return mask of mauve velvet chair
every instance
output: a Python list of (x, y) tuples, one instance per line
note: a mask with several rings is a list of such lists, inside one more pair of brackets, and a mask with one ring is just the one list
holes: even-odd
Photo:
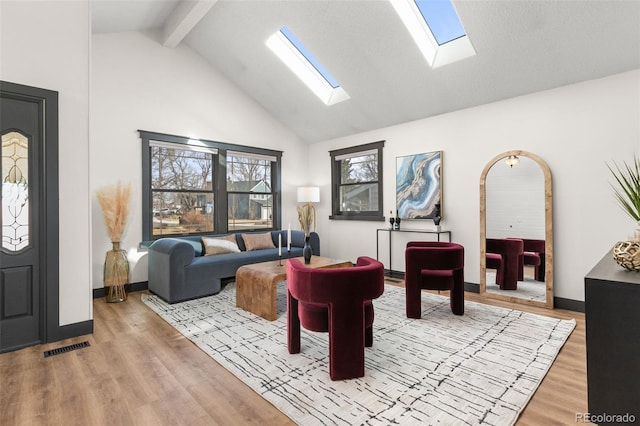
[(504, 290), (516, 290), (518, 280), (520, 259), (523, 254), (523, 249), (524, 245), (522, 239), (496, 239), (486, 238), (486, 251), (487, 255), (493, 253), (501, 255), (503, 264), (503, 272), (499, 276), (497, 284)]
[(330, 375), (332, 380), (343, 380), (364, 376), (364, 348), (373, 346), (373, 332), (374, 312), (372, 300), (384, 293), (384, 268), (383, 264), (369, 257), (358, 257), (355, 267), (337, 268), (308, 268), (297, 259), (287, 260), (287, 328), (288, 350), (290, 354), (299, 353), (301, 349), (300, 336), (300, 325), (309, 330), (319, 332), (329, 332), (329, 353)]
[(423, 241), (407, 242), (405, 257), (406, 314), (408, 318), (421, 318), (421, 289), (438, 290), (450, 290), (450, 304), (452, 312), (457, 315), (464, 315), (464, 247), (459, 244), (447, 242)]

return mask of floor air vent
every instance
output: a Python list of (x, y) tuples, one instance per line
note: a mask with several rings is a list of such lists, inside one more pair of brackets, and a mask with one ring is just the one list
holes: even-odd
[(90, 344), (87, 340), (83, 342), (79, 343), (62, 347), (60, 348), (49, 350), (44, 352), (44, 358), (60, 354), (69, 352), (74, 350), (79, 349), (90, 346)]

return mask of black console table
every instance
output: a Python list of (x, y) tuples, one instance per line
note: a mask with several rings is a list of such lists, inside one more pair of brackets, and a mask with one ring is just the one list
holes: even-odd
[(622, 417), (613, 417), (619, 415), (635, 416), (635, 421), (640, 421), (640, 273), (625, 270), (615, 262), (610, 251), (585, 277), (585, 310), (588, 394), (588, 406), (590, 415), (595, 417), (592, 422), (600, 424), (620, 424)]
[(394, 233), (409, 233), (432, 234), (437, 234), (437, 241), (441, 241), (441, 234), (444, 234), (448, 236), (448, 242), (451, 242), (451, 231), (436, 231), (413, 229), (401, 229), (395, 230), (388, 228), (378, 228), (376, 234), (376, 259), (379, 260), (379, 238), (380, 232), (385, 232), (389, 233), (389, 263), (388, 267), (389, 275), (392, 275), (392, 237)]

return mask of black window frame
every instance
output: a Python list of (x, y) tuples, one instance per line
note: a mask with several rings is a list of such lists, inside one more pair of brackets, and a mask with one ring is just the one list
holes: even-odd
[(213, 183), (211, 191), (215, 201), (213, 221), (214, 221), (214, 231), (184, 234), (175, 234), (153, 235), (152, 211), (153, 201), (151, 183), (151, 151), (150, 142), (154, 141), (175, 144), (177, 149), (190, 144), (194, 139), (189, 137), (142, 130), (138, 130), (141, 139), (142, 161), (142, 241), (151, 241), (161, 238), (187, 235), (192, 236), (229, 233), (228, 224), (228, 194), (226, 184), (226, 167), (227, 151), (243, 153), (275, 158), (271, 167), (271, 193), (273, 197), (273, 213), (272, 228), (243, 229), (243, 232), (263, 232), (281, 229), (281, 180), (282, 172), (281, 167), (282, 151), (254, 147), (203, 139), (197, 139), (198, 143), (209, 148), (218, 150), (217, 154), (211, 154), (213, 158)]
[[(331, 159), (331, 174), (332, 214), (328, 219), (335, 220), (383, 221), (385, 221), (383, 210), (383, 154), (384, 140), (336, 150), (329, 151)], [(365, 212), (351, 211), (340, 211), (340, 187), (342, 186), (340, 161), (335, 158), (347, 155), (352, 155), (355, 157), (370, 150), (377, 150), (378, 181), (367, 181), (366, 183), (376, 183), (378, 187), (378, 203), (377, 210), (373, 210)]]

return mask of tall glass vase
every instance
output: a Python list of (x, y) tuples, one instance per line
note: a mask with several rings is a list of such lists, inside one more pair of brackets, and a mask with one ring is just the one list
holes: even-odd
[(112, 250), (107, 251), (104, 268), (104, 286), (108, 288), (106, 299), (107, 303), (114, 303), (126, 301), (127, 297), (124, 285), (128, 283), (129, 269), (129, 264), (127, 258), (127, 252), (120, 248), (120, 242), (112, 242), (113, 246)]
[(310, 264), (310, 262), (312, 254), (312, 249), (309, 242), (310, 238), (309, 236), (305, 236), (305, 243), (303, 249), (304, 264)]

